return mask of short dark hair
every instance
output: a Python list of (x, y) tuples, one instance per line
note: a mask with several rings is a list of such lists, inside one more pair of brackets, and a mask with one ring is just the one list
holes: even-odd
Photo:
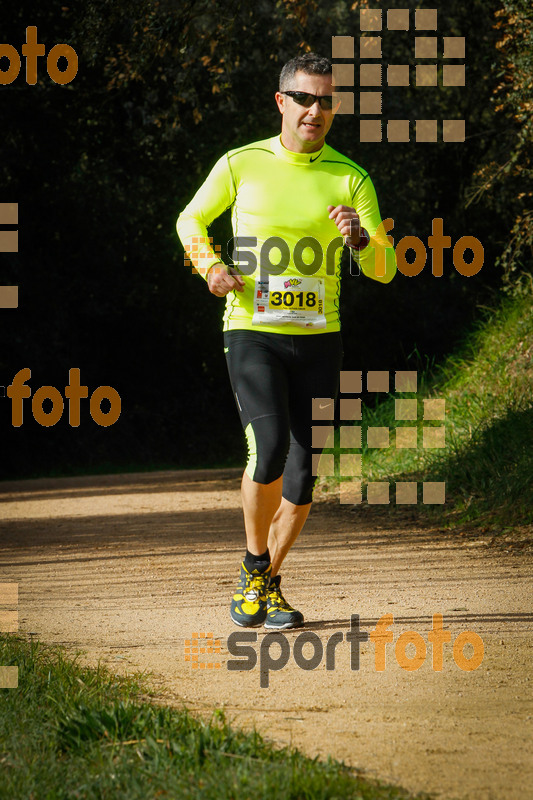
[(279, 84), (279, 90), (281, 91), (289, 89), (296, 72), (301, 72), (311, 75), (326, 75), (332, 73), (332, 63), (329, 58), (310, 52), (296, 57), (288, 61), (281, 70)]

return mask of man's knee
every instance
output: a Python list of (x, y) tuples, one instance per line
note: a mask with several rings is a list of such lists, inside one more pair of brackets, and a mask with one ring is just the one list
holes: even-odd
[(264, 484), (270, 483), (278, 479), (283, 473), (289, 447), (288, 435), (274, 429), (271, 423), (265, 422), (269, 418), (264, 418), (248, 425), (246, 431), (248, 446), (248, 457), (246, 473), (253, 481)]
[(313, 489), (317, 478), (311, 474), (311, 468), (308, 470), (303, 470), (299, 473), (295, 473), (291, 470), (286, 470), (284, 474), (283, 485), (283, 497), (295, 505), (305, 505), (312, 502)]
[(313, 473), (312, 460), (312, 452), (311, 448), (305, 446), (294, 440), (291, 443), (289, 455), (284, 473), (283, 486), (283, 497), (296, 505), (304, 505), (312, 502), (313, 489), (316, 481), (316, 477)]

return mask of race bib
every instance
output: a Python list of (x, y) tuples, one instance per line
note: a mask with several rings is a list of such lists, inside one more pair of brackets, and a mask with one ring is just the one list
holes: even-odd
[(290, 324), (302, 327), (322, 328), (326, 327), (326, 320), (324, 310), (325, 289), (323, 280), (311, 277), (288, 277), (281, 275), (269, 276), (268, 280), (256, 279), (254, 290), (254, 311), (252, 321), (252, 325), (281, 325)]

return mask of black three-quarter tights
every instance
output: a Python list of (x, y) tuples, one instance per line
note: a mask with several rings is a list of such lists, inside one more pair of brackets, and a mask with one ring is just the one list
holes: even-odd
[(283, 497), (297, 505), (311, 503), (315, 478), (312, 474), (312, 398), (337, 398), (343, 351), (341, 333), (335, 332), (303, 335), (283, 334), (244, 330), (232, 330), (224, 333), (224, 343), (230, 380), (248, 442), (248, 460), (246, 470), (249, 477), (258, 483), (267, 484), (283, 476)]

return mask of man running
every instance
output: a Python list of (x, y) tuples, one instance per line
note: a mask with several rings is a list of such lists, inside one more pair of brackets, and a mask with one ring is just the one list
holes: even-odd
[[(365, 275), (387, 284), (396, 272), (394, 253), (383, 231), (375, 190), (365, 170), (324, 143), (338, 105), (334, 105), (331, 60), (310, 53), (294, 58), (283, 67), (276, 99), (281, 116), (281, 134), (225, 153), (177, 220), (177, 230), (186, 252), (214, 295), (227, 298), (224, 319), (224, 345), (231, 384), (248, 444), (248, 459), (242, 482), (242, 499), (247, 547), (238, 587), (231, 603), (231, 618), (239, 626), (282, 629), (302, 626), (304, 617), (282, 597), (279, 568), (303, 527), (310, 510), (314, 483), (311, 434), (313, 398), (337, 398), (342, 357), (339, 311), (341, 250), (348, 245)], [(230, 206), (235, 239), (234, 266), (227, 267), (209, 244), (206, 227)]]

